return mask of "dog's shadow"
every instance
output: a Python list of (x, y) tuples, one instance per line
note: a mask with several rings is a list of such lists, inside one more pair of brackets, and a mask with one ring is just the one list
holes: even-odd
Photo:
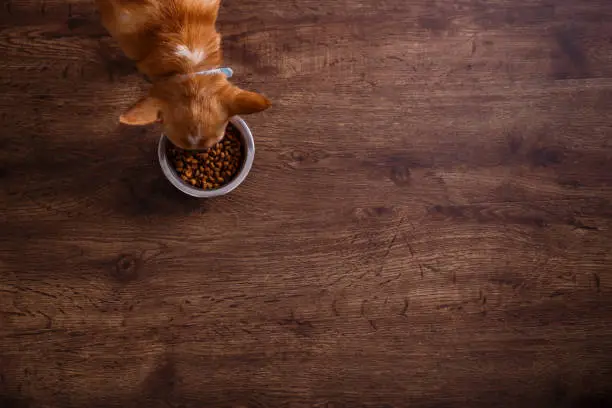
[[(157, 158), (157, 141), (160, 133), (150, 128), (133, 128), (117, 125), (115, 131), (98, 139), (95, 135), (84, 141), (75, 133), (74, 138), (54, 139), (53, 135), (25, 138), (17, 145), (10, 139), (8, 148), (18, 150), (20, 154), (12, 155), (0, 174), (7, 194), (23, 199), (11, 201), (23, 205), (44, 218), (45, 214), (55, 216), (77, 217), (107, 215), (117, 215), (136, 219), (144, 217), (178, 217), (206, 211), (208, 202), (187, 197), (172, 186), (162, 173)], [(14, 207), (7, 210), (19, 212), (20, 208)]]
[(111, 37), (106, 37), (101, 39), (97, 45), (96, 52), (101, 65), (105, 68), (109, 82), (114, 82), (128, 76), (136, 76), (140, 78), (145, 82), (150, 83), (150, 80), (144, 75), (140, 73), (136, 67), (135, 63), (125, 56), (121, 50), (116, 45)]

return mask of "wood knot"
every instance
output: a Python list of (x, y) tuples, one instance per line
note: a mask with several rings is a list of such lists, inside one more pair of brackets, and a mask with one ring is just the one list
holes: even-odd
[(401, 187), (404, 186), (409, 186), (411, 183), (411, 173), (409, 168), (405, 166), (400, 165), (398, 166), (393, 166), (391, 169), (391, 173), (390, 178), (394, 184)]
[(114, 275), (117, 279), (121, 281), (126, 282), (134, 280), (138, 278), (138, 272), (140, 261), (140, 259), (131, 255), (124, 255), (126, 254), (120, 256), (116, 263)]
[(547, 167), (559, 164), (563, 162), (564, 158), (564, 153), (557, 148), (553, 147), (539, 147), (541, 148), (536, 148), (530, 152), (530, 159), (533, 166), (538, 167)]
[(292, 160), (298, 163), (304, 162), (307, 158), (307, 154), (303, 152), (299, 151), (292, 151), (290, 155)]
[(310, 166), (315, 165), (329, 157), (329, 154), (321, 150), (311, 151), (305, 151), (295, 150), (290, 152), (283, 155), (287, 163), (287, 165), (293, 168), (297, 168), (301, 166)]

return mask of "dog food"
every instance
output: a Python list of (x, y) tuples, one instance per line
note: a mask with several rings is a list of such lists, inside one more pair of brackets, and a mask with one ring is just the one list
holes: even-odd
[(243, 162), (243, 151), (238, 130), (232, 124), (228, 124), (224, 139), (206, 151), (193, 151), (183, 150), (173, 146), (169, 147), (169, 157), (175, 169), (183, 181), (192, 186), (206, 190), (212, 190), (217, 189), (229, 183), (236, 175), (240, 169)]

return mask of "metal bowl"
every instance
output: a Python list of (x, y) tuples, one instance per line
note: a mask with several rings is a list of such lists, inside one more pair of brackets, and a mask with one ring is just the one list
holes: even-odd
[(230, 122), (240, 132), (243, 149), (243, 162), (240, 169), (232, 181), (218, 189), (212, 190), (205, 190), (193, 187), (182, 180), (174, 168), (168, 157), (167, 152), (168, 147), (171, 143), (165, 135), (161, 136), (158, 146), (158, 157), (161, 168), (165, 176), (171, 184), (184, 193), (190, 196), (198, 198), (209, 198), (227, 195), (243, 183), (250, 171), (254, 160), (255, 152), (254, 138), (249, 128), (244, 120), (237, 116), (230, 118)]

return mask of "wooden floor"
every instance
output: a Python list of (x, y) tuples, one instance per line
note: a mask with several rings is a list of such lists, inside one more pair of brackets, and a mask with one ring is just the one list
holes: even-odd
[(612, 0), (224, 0), (220, 22), (226, 57), (240, 85), (267, 93), (275, 108), (248, 119), (257, 140), (257, 159), (248, 181), (229, 197), (207, 201), (185, 198), (164, 179), (155, 156), (159, 129), (119, 127), (118, 117), (148, 86), (102, 29), (91, 0), (1, 0), (0, 27), (0, 408), (15, 408), (384, 407), (536, 407), (612, 407)]

